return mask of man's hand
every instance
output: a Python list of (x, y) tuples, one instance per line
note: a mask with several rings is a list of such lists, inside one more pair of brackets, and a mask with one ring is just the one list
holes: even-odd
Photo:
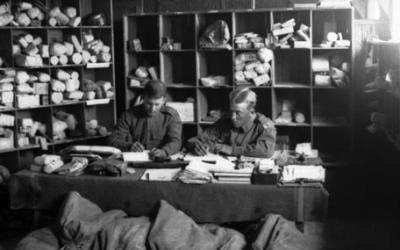
[(157, 160), (165, 159), (167, 156), (167, 154), (165, 150), (156, 148), (154, 148), (149, 152), (149, 156), (151, 160), (152, 160), (159, 159)]
[(199, 140), (197, 139), (198, 138), (194, 139), (189, 142), (188, 143), (188, 148), (191, 152), (192, 153), (199, 156), (203, 156), (207, 154), (208, 149), (207, 145), (203, 143)]
[(232, 155), (232, 147), (228, 145), (224, 144), (216, 144), (214, 148), (215, 153), (221, 153), (227, 155)]
[(133, 152), (142, 152), (146, 149), (145, 148), (140, 142), (135, 142), (131, 145), (131, 149), (129, 149)]

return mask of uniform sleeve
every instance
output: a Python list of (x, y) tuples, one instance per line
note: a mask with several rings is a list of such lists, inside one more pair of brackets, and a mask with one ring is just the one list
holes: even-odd
[(130, 117), (128, 112), (124, 112), (118, 121), (118, 122), (114, 129), (112, 135), (109, 137), (108, 142), (109, 140), (109, 145), (118, 148), (122, 151), (129, 151), (133, 142), (132, 141), (132, 137), (130, 133), (130, 129), (128, 129), (132, 126)]
[(167, 132), (165, 138), (165, 143), (161, 149), (165, 150), (168, 155), (171, 155), (176, 153), (180, 151), (182, 144), (182, 123), (180, 119), (178, 114), (173, 114), (172, 117), (171, 122), (168, 123), (167, 128)]
[(240, 146), (233, 146), (232, 151), (234, 155), (243, 155), (252, 157), (269, 158), (273, 156), (275, 145), (276, 135), (276, 131), (275, 127), (271, 127), (265, 128), (267, 127), (262, 127), (258, 137), (255, 142)]
[[(189, 144), (197, 140), (198, 140), (205, 144), (209, 147), (210, 151), (213, 152), (213, 149), (215, 145), (218, 141), (222, 140), (223, 135), (222, 131), (228, 129), (224, 124), (224, 121), (221, 119), (216, 122), (203, 131), (199, 136), (193, 137), (188, 140), (188, 144)], [(187, 149), (188, 148), (190, 146), (186, 145)]]

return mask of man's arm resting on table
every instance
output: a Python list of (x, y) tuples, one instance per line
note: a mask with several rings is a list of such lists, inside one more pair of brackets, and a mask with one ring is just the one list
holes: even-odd
[(127, 111), (122, 114), (122, 115), (113, 131), (112, 135), (109, 137), (108, 142), (109, 145), (118, 148), (122, 151), (130, 151), (132, 146), (132, 140), (129, 127), (133, 125), (130, 122), (129, 115)]
[(182, 123), (180, 119), (178, 114), (173, 113), (171, 118), (171, 122), (167, 125), (167, 132), (164, 139), (165, 143), (161, 148), (167, 155), (167, 156), (172, 155), (180, 151), (182, 144)]
[(216, 145), (221, 142), (222, 138), (222, 134), (221, 132), (223, 128), (223, 124), (220, 120), (215, 123), (209, 127), (201, 134), (195, 137), (190, 138), (187, 142), (185, 146), (190, 152), (195, 154), (198, 155), (203, 155), (207, 154), (207, 151), (214, 152), (216, 148)]

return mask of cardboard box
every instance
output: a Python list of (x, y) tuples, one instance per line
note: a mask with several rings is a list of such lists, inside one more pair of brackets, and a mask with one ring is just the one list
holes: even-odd
[(186, 102), (167, 102), (166, 105), (170, 107), (175, 109), (178, 113), (182, 122), (193, 122), (195, 121), (194, 108), (194, 103)]

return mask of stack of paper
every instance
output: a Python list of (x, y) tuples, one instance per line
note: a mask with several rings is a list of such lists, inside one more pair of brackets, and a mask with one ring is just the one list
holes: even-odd
[(149, 157), (149, 152), (150, 151), (146, 150), (142, 152), (124, 152), (122, 153), (124, 162), (149, 162), (151, 161)]
[(251, 176), (254, 168), (253, 164), (246, 165), (246, 167), (238, 169), (235, 169), (235, 164), (226, 160), (224, 160), (228, 162), (224, 164), (221, 164), (222, 160), (216, 164), (218, 165), (214, 167), (210, 170), (216, 178), (217, 179), (217, 183), (224, 183), (245, 184), (251, 184)]
[(141, 178), (141, 180), (148, 181), (174, 181), (177, 175), (180, 171), (179, 167), (178, 169), (147, 169), (144, 173)]
[(213, 173), (216, 179), (217, 179), (217, 183), (223, 183), (242, 184), (251, 184), (251, 182), (252, 168), (250, 172), (250, 170), (246, 169), (246, 171), (240, 171), (243, 169), (238, 169), (240, 170), (235, 170), (227, 172), (222, 172), (218, 171)]
[(348, 8), (352, 6), (351, 2), (353, 2), (350, 0), (320, 0), (318, 4), (318, 7), (323, 8)]
[(214, 182), (213, 176), (209, 173), (207, 165), (208, 165), (208, 163), (204, 163), (200, 160), (192, 160), (186, 168), (178, 174), (177, 179), (178, 180), (184, 183), (193, 184), (200, 184)]
[(325, 170), (322, 166), (304, 165), (288, 165), (284, 167), (282, 172), (281, 181), (284, 183), (300, 181), (315, 182), (324, 182), (325, 180)]

